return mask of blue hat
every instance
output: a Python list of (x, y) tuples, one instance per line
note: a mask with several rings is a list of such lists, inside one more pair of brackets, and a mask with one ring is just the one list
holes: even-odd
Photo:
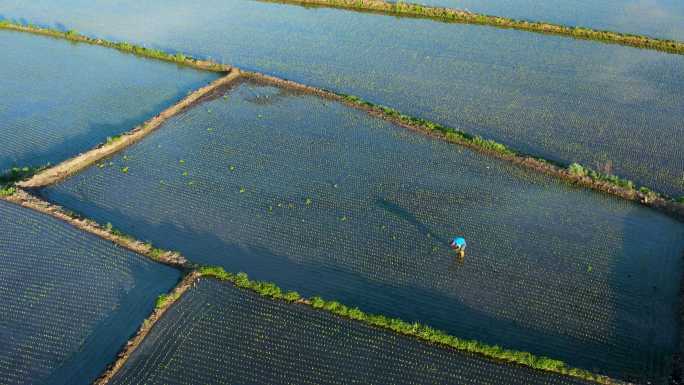
[(460, 237), (457, 237), (453, 239), (452, 243), (457, 246), (459, 247), (463, 247), (466, 246), (466, 242), (464, 238)]

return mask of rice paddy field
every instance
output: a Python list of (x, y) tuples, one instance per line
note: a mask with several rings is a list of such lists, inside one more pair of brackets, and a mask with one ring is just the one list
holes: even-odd
[(551, 22), (564, 25), (587, 27), (602, 30), (608, 30), (678, 40), (684, 40), (684, 3), (677, 0), (607, 0), (598, 2), (587, 0), (555, 0), (542, 2), (527, 0), (424, 0), (415, 2), (422, 4), (463, 9), (473, 12), (494, 15), (503, 15), (516, 19)]
[(75, 45), (66, 41), (9, 31), (0, 30), (0, 46), (3, 52), (3, 59), (0, 64), (0, 141), (2, 148), (0, 155), (0, 175), (12, 167), (37, 167), (60, 162), (131, 129), (179, 100), (189, 91), (214, 79), (218, 76), (155, 61), (145, 60), (104, 48), (84, 45)]
[[(211, 0), (197, 4), (179, 1), (119, 2), (110, 5), (88, 2), (42, 2), (38, 5), (0, 5), (0, 14), (6, 18), (53, 26), (67, 26), (95, 36), (129, 41), (174, 52), (180, 51), (346, 93), (398, 109), (403, 113), (432, 120), (501, 142), (521, 151), (569, 164), (575, 162), (634, 180), (638, 184), (676, 197), (684, 194), (684, 156), (681, 149), (684, 115), (684, 56), (561, 37), (472, 25), (453, 24), (321, 8), (310, 9), (296, 6), (239, 0)], [(565, 16), (551, 2), (533, 9), (548, 7)]]
[(507, 384), (579, 384), (584, 382), (494, 362), (421, 343), (411, 339), (365, 326), (299, 305), (293, 305), (261, 298), (256, 295), (210, 279), (203, 279), (178, 302), (157, 325), (119, 373), (110, 383), (119, 385), (146, 384), (150, 385), (161, 384), (317, 384), (495, 384), (505, 378)]
[[(97, 2), (78, 0), (0, 1), (0, 298), (0, 385), (251, 384), (645, 384), (684, 384), (683, 292), (684, 246), (684, 3), (672, 0), (545, 0), (424, 0), (417, 3), (504, 17), (500, 19), (362, 1), (312, 0), (305, 7), (296, 0), (208, 0), (198, 3), (176, 0)], [(458, 235), (468, 239), (466, 257), (458, 257), (449, 242)]]
[[(460, 336), (562, 359), (569, 364), (616, 377), (664, 382), (671, 372), (672, 355), (678, 346), (678, 310), (684, 225), (653, 210), (606, 195), (564, 185), (558, 181), (410, 131), (331, 101), (246, 81), (173, 118), (140, 143), (66, 181), (38, 192), (46, 199), (163, 248), (179, 251), (194, 262), (223, 266), (230, 271), (244, 271), (256, 279), (271, 281), (307, 296), (320, 295), (372, 312), (424, 323)], [(468, 234), (471, 258), (458, 262), (445, 241), (454, 233)]]
[(85, 234), (57, 220), (0, 200), (0, 307), (3, 311), (0, 320), (0, 385), (25, 384), (65, 385), (90, 384), (115, 358), (117, 353), (153, 308), (156, 295), (167, 291), (176, 284), (180, 276), (178, 271), (149, 261), (141, 256), (122, 250), (99, 238)]

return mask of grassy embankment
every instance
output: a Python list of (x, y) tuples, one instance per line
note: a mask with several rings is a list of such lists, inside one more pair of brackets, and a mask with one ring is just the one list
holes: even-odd
[(292, 4), (313, 7), (325, 7), (345, 9), (364, 12), (379, 13), (416, 18), (424, 18), (446, 22), (473, 24), (492, 26), (501, 28), (514, 29), (538, 33), (565, 36), (586, 40), (592, 40), (678, 54), (684, 54), (684, 42), (657, 38), (642, 35), (630, 34), (582, 27), (568, 26), (545, 22), (528, 21), (476, 13), (458, 9), (429, 6), (404, 2), (391, 3), (383, 0), (259, 0), (265, 2)]
[(232, 67), (211, 61), (202, 60), (180, 53), (171, 54), (157, 49), (149, 48), (124, 42), (111, 42), (106, 40), (93, 38), (82, 35), (76, 31), (70, 30), (65, 32), (54, 29), (16, 23), (6, 20), (0, 20), (0, 29), (4, 29), (31, 33), (58, 38), (65, 39), (74, 42), (90, 44), (116, 49), (122, 52), (133, 54), (138, 56), (170, 62), (203, 70), (219, 72), (226, 72)]
[[(357, 308), (349, 307), (336, 301), (328, 301), (318, 297), (313, 297), (309, 299), (302, 298), (296, 291), (284, 291), (273, 283), (252, 280), (244, 273), (235, 274), (227, 272), (221, 267), (204, 266), (197, 270), (200, 276), (213, 278), (230, 282), (239, 288), (250, 290), (261, 296), (274, 300), (282, 300), (287, 302), (303, 304), (318, 310), (325, 311), (338, 316), (354, 320), (371, 326), (380, 328), (460, 351), (479, 355), (484, 357), (548, 372), (560, 374), (592, 381), (603, 384), (611, 384), (616, 382), (606, 376), (598, 375), (582, 369), (568, 367), (564, 362), (546, 357), (536, 356), (528, 352), (507, 349), (497, 346), (488, 345), (474, 340), (465, 340), (446, 333), (418, 323), (409, 323), (400, 319), (387, 317), (382, 315), (368, 314)], [(160, 300), (164, 305), (168, 297)]]
[(469, 147), (505, 160), (508, 160), (589, 188), (619, 196), (625, 199), (640, 202), (645, 205), (661, 209), (679, 219), (684, 221), (684, 196), (674, 199), (644, 186), (638, 187), (636, 183), (630, 180), (614, 175), (603, 173), (575, 162), (567, 165), (516, 151), (503, 144), (420, 118), (411, 117), (391, 108), (371, 103), (354, 96), (338, 94), (340, 98), (349, 104), (358, 105), (392, 120), (399, 124), (415, 128), (430, 134), (435, 134), (449, 142)]
[(344, 103), (349, 106), (360, 109), (401, 126), (422, 132), (449, 142), (470, 148), (482, 153), (520, 165), (558, 178), (574, 184), (610, 194), (651, 207), (656, 208), (684, 222), (684, 196), (674, 199), (644, 186), (638, 187), (633, 181), (613, 175), (603, 173), (577, 163), (565, 164), (519, 152), (503, 144), (471, 134), (424, 119), (406, 115), (392, 108), (367, 101), (355, 96), (304, 85), (299, 83), (254, 72), (242, 71), (241, 76), (248, 79), (322, 97)]

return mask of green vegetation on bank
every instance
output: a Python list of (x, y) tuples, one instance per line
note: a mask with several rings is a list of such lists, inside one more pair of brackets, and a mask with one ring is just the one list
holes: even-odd
[(166, 294), (162, 294), (157, 297), (155, 304), (155, 309), (159, 309), (164, 308), (169, 305), (173, 303), (180, 298), (181, 294), (181, 292), (177, 291), (173, 291), (173, 292)]
[(229, 70), (229, 66), (210, 61), (203, 61), (181, 53), (171, 54), (158, 49), (148, 48), (124, 42), (112, 42), (101, 39), (92, 38), (82, 35), (73, 29), (65, 32), (54, 29), (16, 23), (6, 20), (0, 20), (0, 29), (4, 29), (27, 32), (43, 35), (66, 39), (70, 41), (102, 46), (104, 47), (113, 48), (125, 53), (129, 53), (144, 57), (156, 59), (210, 71), (224, 72)]
[[(605, 384), (612, 383), (611, 379), (605, 376), (598, 375), (582, 369), (567, 367), (564, 362), (545, 357), (536, 356), (530, 353), (502, 348), (498, 346), (488, 345), (478, 341), (461, 339), (419, 323), (409, 323), (397, 318), (391, 318), (381, 315), (368, 314), (357, 308), (352, 308), (335, 301), (328, 301), (318, 297), (314, 297), (309, 300), (304, 299), (296, 292), (291, 291), (285, 292), (273, 283), (252, 280), (243, 272), (236, 274), (225, 271), (222, 267), (204, 266), (197, 270), (200, 276), (213, 278), (233, 283), (237, 287), (250, 290), (265, 298), (305, 304), (315, 309), (329, 312), (335, 315), (362, 322), (368, 325), (381, 328), (461, 351), (475, 354), (509, 363), (516, 364), (540, 370), (561, 374)], [(163, 304), (169, 299), (160, 297), (158, 302)]]
[[(630, 190), (635, 190), (635, 185), (632, 181), (613, 175), (601, 173), (576, 163), (573, 163), (567, 167), (568, 172), (572, 175), (580, 177), (588, 177), (595, 181), (606, 182), (615, 186)], [(645, 194), (655, 193), (646, 187), (640, 187), (639, 191)]]
[(16, 188), (12, 186), (0, 186), (0, 197), (4, 197), (14, 195), (12, 194), (16, 193)]
[[(176, 253), (174, 252), (154, 247), (151, 243), (143, 243), (142, 244), (146, 250), (143, 254), (152, 259), (156, 261), (164, 262), (165, 257), (169, 255), (173, 255)], [(133, 237), (123, 232), (116, 228), (108, 221), (102, 228), (111, 234), (128, 242), (135, 243), (140, 243)]]
[(0, 174), (0, 197), (4, 197), (13, 195), (16, 192), (15, 183), (31, 177), (37, 173), (49, 167), (49, 165), (45, 166), (37, 167), (14, 167), (1, 176)]
[(259, 0), (266, 2), (347, 9), (364, 12), (382, 13), (400, 16), (426, 18), (446, 22), (474, 24), (521, 30), (538, 33), (566, 36), (587, 40), (591, 40), (680, 54), (684, 54), (684, 42), (656, 38), (640, 35), (631, 34), (580, 27), (559, 25), (551, 23), (520, 20), (504, 17), (480, 14), (458, 9), (428, 6), (400, 1), (393, 3), (382, 0)]
[[(523, 162), (527, 160), (532, 160), (542, 165), (550, 171), (554, 171), (572, 178), (588, 178), (597, 184), (603, 184), (621, 189), (628, 193), (641, 193), (645, 203), (651, 202), (658, 198), (674, 204), (684, 203), (682, 198), (675, 200), (654, 191), (646, 187), (637, 188), (634, 182), (614, 175), (602, 173), (577, 163), (573, 163), (567, 166), (553, 161), (520, 153), (503, 144), (476, 136), (424, 119), (406, 115), (392, 108), (372, 103), (355, 96), (327, 91), (335, 95), (347, 103), (365, 108), (371, 112), (387, 117), (399, 123), (419, 128), (428, 133), (440, 133), (447, 141), (477, 149), (483, 152), (495, 155), (503, 159)], [(595, 186), (597, 190), (607, 191), (600, 186)]]

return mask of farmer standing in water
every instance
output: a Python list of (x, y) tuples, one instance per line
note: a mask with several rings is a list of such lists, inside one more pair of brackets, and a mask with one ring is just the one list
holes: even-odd
[(463, 259), (465, 255), (466, 242), (464, 238), (462, 237), (454, 237), (450, 242), (450, 246), (456, 253), (459, 258)]

